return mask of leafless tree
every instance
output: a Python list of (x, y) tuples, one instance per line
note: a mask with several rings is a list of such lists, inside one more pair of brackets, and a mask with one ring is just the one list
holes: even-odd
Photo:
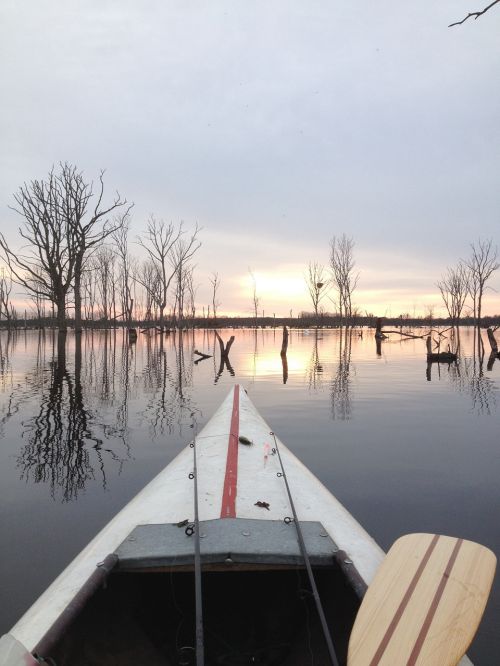
[(191, 262), (193, 256), (200, 246), (199, 242), (193, 242), (193, 239), (180, 238), (174, 246), (171, 256), (171, 264), (175, 269), (175, 292), (174, 315), (177, 313), (179, 327), (181, 327), (185, 312), (185, 303), (189, 282), (193, 283), (193, 275), (194, 267)]
[(28, 292), (51, 300), (57, 308), (57, 320), (60, 331), (66, 330), (66, 310), (68, 293), (73, 286), (75, 298), (75, 330), (81, 330), (81, 280), (85, 262), (92, 252), (112, 231), (114, 226), (108, 222), (107, 215), (112, 211), (125, 205), (117, 194), (111, 206), (101, 208), (104, 190), (103, 171), (99, 179), (100, 184), (94, 208), (90, 210), (90, 201), (94, 195), (92, 185), (84, 182), (82, 174), (73, 166), (66, 163), (61, 165), (58, 174), (52, 168), (46, 180), (34, 180), (22, 186), (14, 196), (17, 206), (12, 208), (23, 217), (23, 226), (18, 230), (26, 245), (18, 252), (14, 252), (9, 246), (4, 236), (0, 233), (0, 247), (16, 282), (24, 287)]
[(134, 303), (134, 299), (132, 296), (136, 270), (136, 260), (129, 254), (128, 244), (129, 220), (125, 219), (122, 224), (118, 226), (112, 234), (112, 238), (115, 244), (115, 249), (119, 262), (119, 274), (118, 278), (122, 313), (127, 324), (130, 325)]
[(469, 290), (469, 271), (463, 262), (459, 262), (456, 268), (448, 268), (446, 274), (436, 283), (439, 289), (449, 317), (454, 325), (458, 326)]
[(94, 256), (89, 263), (86, 270), (82, 273), (82, 281), (81, 285), (82, 293), (82, 301), (84, 305), (85, 320), (94, 320), (95, 310), (97, 298), (98, 284), (95, 267), (97, 262), (94, 262)]
[(212, 286), (212, 297), (213, 317), (215, 321), (217, 318), (217, 311), (221, 303), (220, 302), (217, 297), (218, 291), (220, 287), (221, 281), (220, 277), (218, 272), (213, 272), (209, 280)]
[[(199, 232), (197, 224), (193, 232), (187, 239), (183, 238), (186, 233), (182, 221), (177, 227), (171, 223), (167, 224), (163, 221), (157, 221), (152, 215), (148, 222), (147, 229), (144, 235), (138, 238), (138, 242), (146, 251), (156, 271), (155, 290), (149, 294), (158, 307), (159, 311), (159, 326), (163, 330), (165, 309), (167, 305), (168, 292), (176, 274), (180, 262), (185, 261), (195, 253), (201, 245), (197, 237)], [(148, 288), (145, 283), (141, 282), (146, 289)]]
[(146, 260), (141, 267), (138, 280), (144, 288), (145, 294), (145, 319), (150, 321), (153, 317), (153, 307), (160, 299), (160, 284), (158, 272), (155, 264), (150, 260)]
[(476, 325), (480, 326), (482, 314), (482, 301), (485, 291), (488, 287), (487, 284), (493, 273), (500, 267), (500, 263), (497, 260), (497, 248), (493, 246), (491, 239), (483, 240), (479, 239), (476, 243), (471, 243), (471, 255), (464, 263), (469, 271), (469, 292), (473, 301), (473, 312)]
[(66, 299), (73, 282), (75, 267), (75, 255), (71, 240), (73, 236), (70, 221), (65, 214), (62, 204), (65, 197), (64, 182), (52, 170), (46, 180), (34, 180), (21, 186), (14, 196), (16, 204), (13, 210), (22, 216), (23, 220), (19, 233), (25, 244), (18, 252), (13, 251), (2, 233), (0, 236), (0, 249), (16, 283), (24, 287), (28, 293), (50, 300), (57, 309), (57, 321), (60, 332), (66, 330)]
[(330, 243), (330, 267), (332, 278), (332, 282), (337, 292), (339, 314), (341, 319), (348, 321), (351, 319), (353, 312), (352, 296), (359, 280), (359, 273), (355, 272), (355, 263), (353, 253), (355, 242), (344, 234), (339, 238), (334, 236)]
[[(94, 251), (113, 233), (126, 223), (132, 205), (127, 205), (126, 199), (121, 199), (120, 195), (116, 192), (113, 202), (106, 207), (102, 207), (104, 192), (104, 170), (100, 173), (99, 184), (95, 197), (95, 204), (92, 211), (90, 204), (94, 196), (93, 183), (86, 183), (81, 172), (74, 166), (64, 163), (61, 167), (61, 172), (58, 178), (61, 183), (63, 197), (61, 204), (63, 215), (68, 221), (74, 254), (74, 286), (75, 308), (75, 332), (81, 332), (81, 281), (85, 263)], [(109, 220), (108, 215), (119, 210), (125, 207), (123, 213)]]
[(10, 300), (10, 296), (12, 288), (12, 280), (10, 276), (7, 276), (4, 268), (2, 268), (0, 272), (0, 320), (4, 315), (9, 327), (12, 317), (12, 304)]
[(253, 289), (252, 294), (252, 298), (253, 308), (255, 320), (255, 324), (257, 324), (258, 312), (259, 305), (260, 299), (257, 293), (257, 288), (256, 279), (254, 274), (250, 267), (248, 269), (252, 282)]
[(308, 265), (308, 270), (305, 276), (305, 280), (313, 305), (315, 315), (316, 319), (318, 316), (319, 304), (322, 299), (326, 295), (329, 281), (325, 273), (325, 268), (323, 265), (310, 261)]
[(462, 24), (470, 18), (474, 18), (476, 20), (494, 6), (500, 2), (500, 0), (495, 0), (481, 10), (476, 11), (468, 13), (461, 21), (458, 21), (451, 24), (447, 27), (451, 27)]
[(112, 306), (114, 298), (115, 267), (116, 255), (110, 247), (103, 245), (95, 253), (92, 258), (91, 268), (97, 279), (97, 288), (99, 293), (102, 312), (101, 316), (107, 322), (112, 316)]

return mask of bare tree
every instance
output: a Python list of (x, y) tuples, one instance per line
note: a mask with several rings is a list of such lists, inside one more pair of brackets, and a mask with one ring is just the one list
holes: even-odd
[(494, 6), (500, 2), (500, 0), (495, 0), (481, 10), (469, 13), (460, 21), (454, 22), (447, 27), (451, 27), (462, 24), (470, 18), (474, 18), (476, 20)]
[(134, 280), (134, 274), (137, 272), (135, 259), (129, 254), (128, 247), (129, 218), (127, 218), (112, 232), (112, 238), (115, 244), (116, 254), (119, 260), (119, 274), (118, 279), (122, 312), (127, 325), (131, 324), (134, 299), (132, 296)]
[(85, 261), (91, 253), (114, 229), (105, 218), (111, 211), (126, 204), (118, 195), (108, 208), (101, 208), (104, 189), (102, 171), (100, 177), (100, 185), (94, 210), (87, 215), (90, 200), (93, 196), (92, 184), (85, 183), (82, 175), (75, 167), (68, 164), (61, 164), (59, 173), (50, 171), (46, 180), (34, 180), (22, 186), (14, 196), (17, 206), (12, 209), (23, 217), (23, 226), (18, 230), (26, 245), (17, 253), (10, 248), (4, 236), (0, 233), (0, 247), (16, 282), (21, 285), (30, 293), (51, 300), (57, 308), (57, 323), (61, 331), (66, 330), (66, 310), (68, 293), (73, 286), (75, 297), (75, 329), (81, 331), (81, 279)]
[(155, 303), (159, 302), (160, 298), (160, 288), (159, 275), (155, 264), (150, 259), (142, 263), (138, 280), (144, 288), (145, 294), (145, 320), (151, 320), (153, 316), (153, 312), (152, 311)]
[(305, 276), (306, 283), (313, 305), (315, 315), (316, 319), (318, 316), (319, 304), (327, 292), (328, 283), (329, 281), (325, 274), (325, 268), (323, 265), (310, 261), (308, 265), (308, 270)]
[(61, 204), (65, 195), (63, 182), (52, 170), (49, 174), (47, 180), (34, 180), (21, 186), (14, 196), (17, 206), (12, 209), (23, 217), (23, 224), (18, 230), (25, 244), (17, 253), (11, 249), (3, 234), (0, 234), (0, 249), (16, 283), (24, 287), (28, 293), (50, 300), (57, 309), (57, 323), (60, 331), (66, 330), (66, 300), (73, 281), (75, 266), (75, 254), (71, 243), (72, 231), (70, 222), (65, 215)]
[(221, 281), (218, 272), (213, 272), (209, 280), (212, 286), (212, 297), (213, 317), (215, 321), (217, 318), (217, 311), (220, 305), (220, 302), (217, 297), (218, 291), (220, 287)]
[(254, 274), (250, 267), (248, 269), (252, 282), (253, 289), (252, 294), (252, 298), (253, 308), (255, 320), (255, 324), (257, 324), (258, 312), (259, 305), (260, 299), (257, 294), (257, 288), (256, 279)]
[(332, 276), (332, 282), (337, 292), (339, 313), (341, 319), (348, 321), (352, 318), (353, 310), (352, 297), (359, 279), (359, 273), (355, 273), (355, 263), (353, 253), (355, 241), (344, 234), (339, 238), (333, 237), (330, 243), (330, 268)]
[(0, 321), (4, 315), (9, 327), (12, 317), (12, 304), (10, 300), (10, 295), (12, 288), (12, 280), (10, 276), (6, 276), (4, 267), (0, 272)]
[(175, 267), (175, 290), (174, 319), (176, 312), (178, 317), (178, 324), (181, 328), (185, 312), (185, 301), (188, 290), (188, 283), (193, 281), (193, 275), (194, 267), (191, 263), (191, 259), (200, 246), (200, 243), (194, 238), (188, 239), (184, 238), (180, 238), (175, 245), (170, 258), (172, 267)]
[(469, 271), (463, 262), (459, 262), (456, 268), (448, 268), (446, 274), (436, 283), (439, 289), (449, 317), (454, 325), (458, 326), (469, 290)]
[(107, 216), (111, 213), (127, 205), (126, 199), (122, 200), (118, 192), (111, 204), (103, 208), (102, 203), (104, 192), (104, 170), (100, 174), (95, 206), (93, 210), (89, 210), (91, 200), (94, 196), (93, 183), (86, 183), (81, 172), (74, 166), (65, 163), (61, 165), (61, 174), (57, 177), (61, 183), (63, 197), (61, 204), (64, 217), (68, 220), (74, 254), (74, 286), (75, 308), (75, 332), (81, 332), (81, 279), (85, 263), (91, 255), (110, 235), (118, 230), (126, 221), (132, 205), (128, 205), (124, 213), (110, 221)]
[[(156, 277), (154, 285), (154, 291), (149, 294), (158, 307), (159, 311), (159, 326), (163, 330), (164, 322), (164, 316), (169, 291), (172, 281), (176, 275), (179, 261), (186, 259), (188, 255), (192, 256), (201, 245), (197, 238), (199, 230), (197, 224), (191, 236), (184, 243), (181, 252), (178, 245), (186, 232), (182, 222), (176, 227), (171, 223), (167, 224), (163, 221), (158, 221), (151, 215), (148, 224), (147, 229), (143, 237), (138, 237), (138, 243), (145, 249), (156, 272)], [(145, 283), (141, 282), (146, 289), (148, 288)]]
[(116, 255), (110, 247), (103, 245), (95, 253), (92, 258), (91, 269), (97, 278), (97, 288), (99, 293), (102, 317), (107, 322), (112, 316), (112, 306), (114, 298), (113, 292), (115, 279), (114, 280)]
[(473, 312), (476, 325), (480, 326), (482, 314), (482, 300), (489, 280), (494, 272), (500, 267), (500, 263), (497, 260), (497, 248), (493, 246), (491, 239), (483, 240), (479, 239), (476, 243), (471, 244), (471, 254), (468, 260), (463, 261), (469, 270), (470, 279), (469, 282), (469, 292), (473, 301)]

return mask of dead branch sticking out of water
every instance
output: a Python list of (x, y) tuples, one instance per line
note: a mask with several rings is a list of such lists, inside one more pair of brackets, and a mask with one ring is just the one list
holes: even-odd
[(228, 359), (230, 349), (235, 339), (234, 335), (230, 337), (226, 345), (224, 343), (220, 335), (215, 330), (215, 335), (219, 343), (221, 355), (221, 359)]
[(206, 359), (211, 358), (211, 355), (206, 354), (199, 351), (195, 349), (193, 353), (194, 354), (201, 357), (194, 361), (195, 364), (197, 364), (201, 361)]

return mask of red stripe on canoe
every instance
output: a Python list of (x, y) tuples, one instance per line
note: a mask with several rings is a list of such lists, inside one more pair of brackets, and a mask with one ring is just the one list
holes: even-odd
[(233, 398), (233, 404), (229, 437), (226, 467), (223, 492), (221, 513), (220, 518), (236, 518), (237, 475), (238, 457), (239, 414), (239, 387), (237, 384), (234, 389)]

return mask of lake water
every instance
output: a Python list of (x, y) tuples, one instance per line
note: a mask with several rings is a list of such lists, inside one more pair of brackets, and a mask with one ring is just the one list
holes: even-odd
[[(480, 354), (472, 328), (460, 330), (460, 361), (456, 364), (427, 367), (425, 341), (392, 335), (377, 348), (372, 330), (290, 331), (286, 384), (280, 354), (281, 330), (222, 330), (224, 340), (235, 334), (229, 366), (219, 367), (219, 350), (212, 331), (198, 331), (164, 337), (143, 334), (131, 345), (123, 331), (87, 331), (77, 347), (72, 332), (68, 333), (64, 355), (53, 331), (0, 332), (0, 513), (1, 547), (0, 570), (0, 635), (9, 628), (61, 570), (118, 510), (191, 440), (193, 431), (202, 427), (236, 381), (242, 384), (270, 426), (351, 512), (385, 550), (402, 533), (426, 531), (456, 535), (481, 542), (500, 554), (500, 470), (499, 411), (500, 361), (488, 364), (489, 348), (485, 335), (485, 355)], [(500, 664), (500, 580), (499, 576), (477, 637), (469, 653), (477, 664)], [(216, 356), (195, 364), (194, 349)], [(448, 338), (443, 348), (457, 344)]]

